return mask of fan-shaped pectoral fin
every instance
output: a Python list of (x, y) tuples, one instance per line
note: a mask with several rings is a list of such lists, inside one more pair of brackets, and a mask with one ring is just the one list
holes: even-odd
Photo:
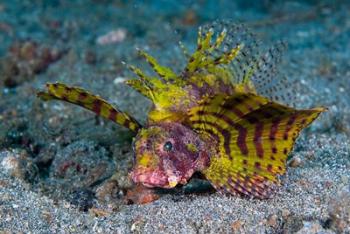
[(278, 175), (285, 174), (287, 156), (293, 148), (295, 142), (301, 130), (305, 128), (317, 118), (319, 114), (325, 110), (324, 108), (317, 108), (305, 110), (299, 110), (276, 103), (255, 94), (238, 93), (230, 97), (220, 96), (212, 97), (200, 106), (192, 109), (189, 115), (189, 124), (192, 128), (210, 135), (217, 141), (217, 150), (218, 154), (210, 159), (210, 165), (202, 172), (215, 188), (221, 191), (228, 192), (233, 194), (237, 192), (244, 195), (260, 198), (269, 198), (278, 183)]

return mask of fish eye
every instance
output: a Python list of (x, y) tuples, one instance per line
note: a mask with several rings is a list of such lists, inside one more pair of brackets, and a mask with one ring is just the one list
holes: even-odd
[(169, 141), (165, 142), (165, 144), (163, 146), (163, 150), (169, 152), (173, 150), (173, 144)]

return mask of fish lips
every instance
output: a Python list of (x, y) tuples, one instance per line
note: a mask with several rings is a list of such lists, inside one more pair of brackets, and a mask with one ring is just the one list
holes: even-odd
[(135, 168), (130, 174), (130, 176), (134, 183), (140, 183), (145, 186), (151, 188), (157, 187), (162, 188), (174, 188), (177, 184), (182, 182), (182, 177), (178, 176), (171, 175), (167, 175), (164, 171), (156, 169), (151, 170), (143, 168)]

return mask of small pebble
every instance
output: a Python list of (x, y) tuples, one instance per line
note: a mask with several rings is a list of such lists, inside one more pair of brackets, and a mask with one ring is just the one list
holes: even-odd
[(80, 189), (82, 190), (78, 190), (72, 193), (69, 199), (71, 203), (72, 204), (74, 205), (81, 211), (87, 212), (90, 208), (92, 208), (95, 202), (94, 200), (95, 196), (95, 195), (92, 191), (85, 189)]
[(116, 86), (117, 85), (124, 82), (126, 79), (122, 77), (116, 77), (113, 82)]
[(5, 171), (6, 171), (10, 174), (11, 174), (17, 170), (19, 169), (19, 162), (17, 158), (11, 155), (10, 155), (6, 157), (1, 161), (1, 165)]
[(239, 231), (239, 229), (240, 231), (243, 225), (242, 221), (241, 220), (237, 220), (235, 221), (231, 224), (232, 231), (233, 230), (235, 232)]
[(24, 180), (28, 182), (33, 180), (37, 174), (37, 168), (30, 157), (28, 155), (26, 151), (16, 150), (5, 150), (0, 152), (0, 169), (9, 175)]
[(108, 33), (97, 38), (96, 43), (100, 45), (106, 45), (110, 44), (119, 43), (125, 40), (127, 33), (128, 32), (124, 29), (120, 28), (109, 32)]
[(0, 180), (0, 188), (4, 188), (8, 186), (8, 182), (4, 181), (5, 180)]
[(115, 180), (112, 179), (105, 182), (100, 186), (96, 189), (96, 196), (99, 201), (108, 202), (112, 201), (113, 199), (117, 199), (119, 195), (119, 191), (118, 182)]
[(330, 215), (331, 228), (336, 231), (340, 233), (350, 233), (350, 186), (348, 185), (338, 191), (338, 192), (330, 201), (328, 207), (329, 217)]
[(266, 223), (268, 226), (275, 227), (277, 226), (278, 216), (275, 214), (270, 215), (267, 219), (267, 222)]
[(283, 218), (286, 219), (289, 215), (290, 217), (291, 212), (287, 209), (282, 209), (281, 213)]
[(303, 161), (299, 158), (301, 157), (296, 156), (292, 158), (289, 162), (289, 166), (295, 168), (300, 166), (302, 162)]
[(324, 228), (317, 222), (310, 222), (304, 221), (303, 223), (303, 227), (297, 232), (295, 233), (300, 234), (311, 234), (326, 233)]

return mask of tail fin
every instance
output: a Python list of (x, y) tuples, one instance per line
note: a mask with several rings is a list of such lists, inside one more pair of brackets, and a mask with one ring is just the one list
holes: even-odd
[(47, 91), (38, 92), (37, 95), (40, 98), (45, 101), (52, 100), (60, 100), (75, 104), (91, 111), (98, 115), (110, 120), (135, 132), (142, 126), (133, 118), (126, 113), (121, 111), (114, 107), (106, 101), (98, 96), (92, 94), (83, 89), (75, 87), (71, 87), (61, 83), (48, 83), (46, 85)]

